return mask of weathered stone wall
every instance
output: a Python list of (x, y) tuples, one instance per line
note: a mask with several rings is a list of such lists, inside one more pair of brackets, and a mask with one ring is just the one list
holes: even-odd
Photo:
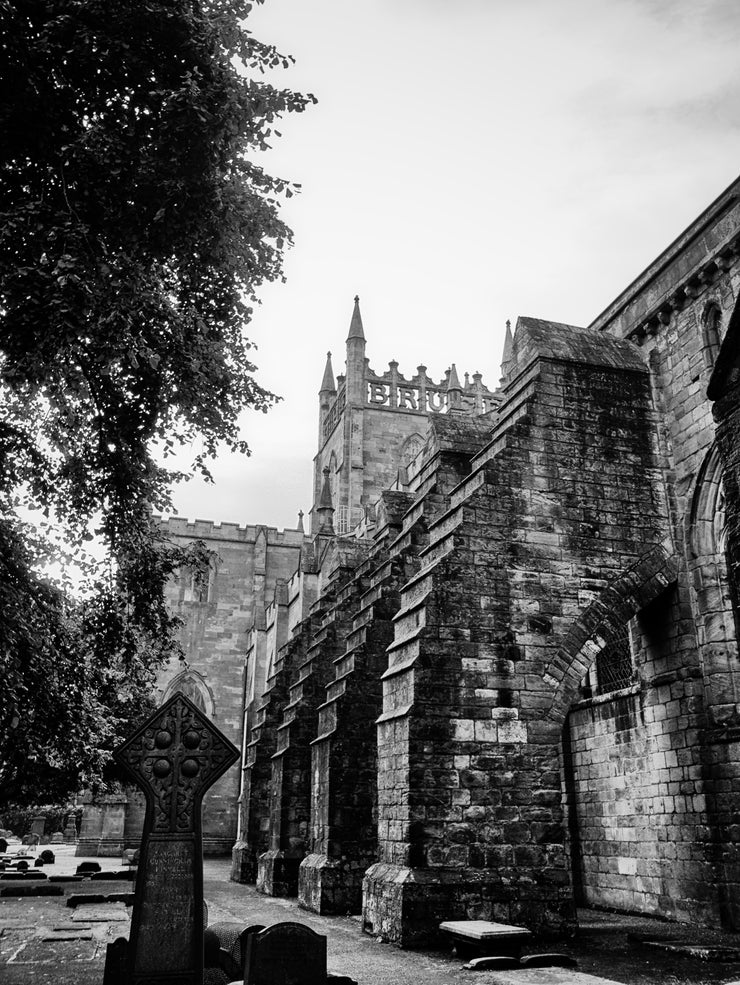
[[(168, 585), (167, 596), (171, 608), (183, 621), (181, 640), (189, 670), (188, 680), (197, 680), (203, 695), (205, 711), (223, 733), (237, 745), (241, 745), (243, 734), (244, 661), (247, 645), (247, 632), (253, 622), (256, 606), (264, 607), (273, 597), (277, 580), (290, 578), (297, 566), (304, 537), (302, 531), (279, 531), (273, 528), (222, 524), (173, 518), (166, 522), (166, 531), (173, 540), (189, 542), (200, 539), (219, 556), (209, 577), (199, 592), (190, 572), (184, 571)], [(213, 786), (204, 799), (203, 814), (204, 851), (208, 854), (229, 854), (237, 834), (237, 802), (239, 794), (239, 772), (234, 768)], [(157, 684), (162, 696), (181, 684), (183, 669), (176, 660), (162, 671)]]
[(292, 638), (279, 650), (267, 682), (266, 689), (254, 713), (254, 724), (248, 735), (243, 757), (242, 791), (240, 801), (240, 840), (233, 846), (231, 879), (235, 881), (251, 883), (257, 880), (257, 865), (259, 856), (270, 848), (270, 786), (273, 755), (276, 749), (276, 737), (283, 710), (288, 701), (289, 689), (305, 656), (305, 649), (313, 628), (306, 625), (306, 632)]
[(399, 586), (411, 572), (417, 548), (413, 545), (392, 560), (388, 556), (388, 540), (399, 531), (403, 508), (411, 503), (412, 497), (390, 492), (384, 496), (384, 514), (387, 520), (370, 558), (358, 568), (352, 581), (359, 593), (357, 609), (344, 651), (337, 657), (318, 712), (317, 734), (311, 738), (311, 783), (310, 824), (306, 856), (299, 869), (298, 895), (302, 906), (320, 913), (360, 912), (362, 880), (365, 869), (377, 858), (376, 808), (377, 764), (374, 722), (381, 709), (380, 675), (387, 664), (386, 648), (393, 637), (391, 619), (399, 604)]
[[(714, 395), (706, 391), (740, 294), (740, 202), (737, 182), (721, 195), (596, 321), (593, 327), (635, 341), (651, 369), (655, 399), (662, 416), (661, 438), (663, 462), (671, 496), (672, 533), (682, 564), (679, 574), (680, 610), (674, 627), (672, 651), (664, 669), (662, 696), (671, 691), (668, 709), (676, 708), (673, 693), (685, 673), (697, 673), (703, 711), (695, 730), (686, 733), (684, 750), (675, 748), (680, 767), (691, 771), (682, 781), (686, 790), (696, 783), (696, 759), (701, 757), (703, 786), (697, 802), (706, 806), (698, 817), (689, 810), (683, 821), (684, 800), (675, 802), (676, 871), (707, 878), (683, 899), (669, 875), (657, 897), (658, 910), (665, 915), (712, 922), (718, 910), (723, 924), (738, 928), (740, 917), (736, 903), (740, 877), (733, 824), (740, 807), (737, 732), (740, 721), (740, 666), (737, 637), (738, 597), (728, 570), (730, 514), (738, 494), (728, 489), (725, 463), (715, 433)], [(644, 884), (633, 900), (637, 908), (656, 906), (655, 885)], [(739, 420), (727, 426), (731, 446), (738, 447)], [(667, 867), (653, 862), (653, 879)], [(712, 900), (705, 899), (711, 886), (716, 887)], [(691, 710), (700, 710), (698, 695)], [(701, 869), (711, 861), (713, 872)]]
[[(370, 869), (365, 880), (365, 921), (375, 932), (405, 945), (432, 937), (439, 919), (482, 916), (554, 929), (572, 917), (558, 762), (562, 717), (546, 717), (554, 696), (544, 674), (574, 619), (609, 582), (666, 535), (666, 507), (649, 422), (651, 414), (648, 374), (633, 348), (567, 327), (519, 320), (517, 364), (510, 386), (510, 414), (452, 498), (452, 508), (432, 527), (419, 574), (405, 586), (384, 683), (384, 709), (378, 726), (380, 864)], [(619, 515), (623, 497), (634, 504), (628, 519)]]
[(281, 721), (276, 731), (276, 745), (272, 760), (269, 808), (269, 850), (258, 858), (257, 888), (270, 895), (292, 896), (297, 894), (299, 866), (305, 856), (309, 840), (311, 795), (311, 741), (315, 738), (318, 709), (323, 700), (326, 685), (333, 674), (333, 661), (343, 653), (352, 617), (365, 586), (361, 578), (355, 576), (353, 571), (364, 552), (361, 545), (355, 543), (340, 552), (325, 592), (312, 610), (312, 624), (303, 626), (301, 634), (306, 637), (304, 658), (291, 685)]
[[(630, 911), (656, 913), (671, 919), (715, 922), (719, 916), (711, 853), (700, 729), (705, 725), (701, 673), (693, 650), (693, 666), (675, 646), (681, 621), (678, 593), (674, 585), (641, 611), (635, 621), (639, 651), (636, 656), (638, 683), (615, 694), (593, 698), (575, 706), (568, 719), (569, 741), (566, 745), (566, 785), (576, 830), (571, 825), (574, 874), (578, 898), (585, 903)], [(667, 662), (670, 669), (658, 669)]]

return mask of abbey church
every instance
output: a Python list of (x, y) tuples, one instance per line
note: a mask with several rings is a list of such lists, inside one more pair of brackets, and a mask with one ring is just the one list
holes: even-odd
[[(172, 539), (203, 539), (216, 557), (206, 580), (184, 571), (170, 587), (171, 606), (182, 616), (187, 669), (173, 665), (161, 679), (162, 698), (181, 688), (242, 748), (242, 763), (215, 786), (203, 809), (205, 849), (232, 856), (232, 878), (326, 914), (361, 913), (365, 930), (406, 947), (432, 940), (440, 920), (484, 917), (556, 933), (573, 925), (577, 905), (593, 905), (740, 930), (740, 666), (738, 648), (740, 565), (740, 178), (585, 328), (521, 316), (507, 336), (499, 385), (491, 388), (454, 366), (436, 383), (421, 365), (412, 371), (370, 369), (358, 299), (351, 314), (342, 376), (318, 365), (318, 434), (311, 515), (291, 529), (172, 519), (166, 525)], [(126, 832), (141, 820), (138, 806), (128, 803)]]

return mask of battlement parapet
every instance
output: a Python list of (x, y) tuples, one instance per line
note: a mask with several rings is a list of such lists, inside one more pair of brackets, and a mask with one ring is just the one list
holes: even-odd
[[(452, 410), (471, 416), (477, 416), (488, 413), (496, 409), (501, 399), (499, 391), (490, 391), (484, 384), (480, 373), (464, 373), (464, 383), (460, 384), (453, 364), (440, 381), (436, 382), (426, 373), (427, 367), (420, 363), (415, 374), (408, 379), (398, 371), (398, 362), (391, 360), (387, 371), (381, 374), (370, 368), (369, 360), (364, 360), (363, 404), (374, 409), (391, 410), (424, 415), (443, 414)], [(333, 433), (347, 404), (347, 391), (344, 377), (337, 377), (338, 391), (323, 420), (322, 433), (324, 442)]]
[(254, 543), (261, 532), (265, 533), (268, 545), (295, 547), (299, 548), (303, 546), (306, 536), (302, 530), (288, 528), (281, 530), (263, 525), (241, 525), (237, 523), (215, 522), (210, 520), (196, 519), (192, 521), (186, 518), (176, 516), (165, 519), (160, 515), (155, 515), (154, 520), (169, 536), (208, 540), (235, 541), (243, 543)]
[(480, 373), (464, 374), (464, 383), (460, 385), (453, 365), (439, 382), (435, 382), (426, 372), (427, 367), (420, 363), (414, 376), (408, 379), (399, 371), (397, 362), (391, 361), (387, 372), (380, 374), (373, 371), (365, 360), (365, 403), (376, 408), (389, 409), (425, 414), (445, 413), (452, 409), (459, 410), (472, 416), (489, 412), (496, 408), (500, 397), (485, 386)]

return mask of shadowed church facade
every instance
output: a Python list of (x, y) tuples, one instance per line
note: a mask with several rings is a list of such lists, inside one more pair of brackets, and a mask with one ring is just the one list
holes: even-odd
[[(576, 902), (740, 929), (740, 664), (738, 658), (738, 589), (740, 578), (740, 179), (724, 193), (586, 329), (525, 317), (507, 335), (500, 386), (490, 391), (477, 373), (461, 380), (454, 364), (439, 383), (421, 366), (406, 379), (394, 361), (382, 375), (370, 369), (357, 298), (346, 343), (346, 372), (335, 379), (329, 356), (319, 391), (319, 427), (310, 522), (290, 530), (173, 519), (167, 523), (172, 538), (203, 539), (218, 555), (206, 583), (185, 572), (170, 587), (170, 602), (182, 617), (188, 668), (170, 667), (160, 680), (163, 699), (182, 687), (242, 750), (241, 769), (220, 780), (204, 807), (204, 841), (211, 852), (233, 851), (233, 877), (322, 913), (362, 912), (365, 929), (405, 946), (430, 940), (441, 919), (492, 918), (558, 932), (573, 922)], [(138, 811), (131, 804), (127, 832), (135, 829)]]

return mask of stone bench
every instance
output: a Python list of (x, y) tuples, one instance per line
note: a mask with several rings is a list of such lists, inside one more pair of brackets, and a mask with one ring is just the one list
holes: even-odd
[(483, 956), (493, 956), (498, 955), (518, 957), (522, 947), (532, 939), (532, 933), (526, 928), (482, 920), (463, 920), (440, 922), (439, 929), (454, 945), (460, 957), (475, 954)]

